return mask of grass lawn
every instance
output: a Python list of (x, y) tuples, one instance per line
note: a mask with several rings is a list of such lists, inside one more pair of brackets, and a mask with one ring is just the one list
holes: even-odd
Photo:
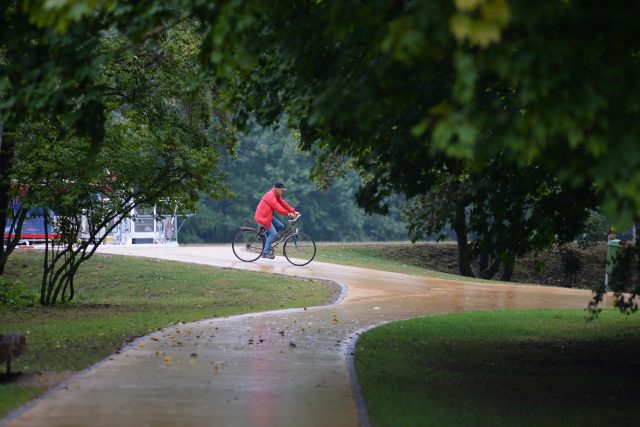
[(9, 412), (19, 406), (30, 401), (48, 389), (46, 387), (20, 386), (0, 385), (0, 419)]
[[(333, 300), (336, 289), (317, 281), (222, 269), (206, 266), (150, 259), (102, 255), (97, 254), (81, 267), (75, 280), (76, 294), (73, 303), (47, 308), (36, 306), (9, 310), (0, 306), (0, 333), (18, 333), (27, 335), (27, 350), (24, 356), (12, 361), (13, 372), (60, 371), (79, 371), (111, 354), (127, 342), (170, 324), (231, 315), (277, 309), (321, 305)], [(3, 277), (17, 282), (35, 294), (39, 293), (42, 252), (16, 252), (10, 259)], [(0, 417), (42, 391), (5, 384), (0, 385)]]
[(395, 426), (570, 426), (633, 425), (640, 419), (640, 319), (639, 315), (625, 316), (616, 311), (605, 311), (596, 321), (585, 323), (585, 312), (580, 310), (528, 310), (461, 313), (415, 319), (387, 324), (363, 334), (358, 341), (356, 351), (356, 369), (371, 420), (376, 427)]

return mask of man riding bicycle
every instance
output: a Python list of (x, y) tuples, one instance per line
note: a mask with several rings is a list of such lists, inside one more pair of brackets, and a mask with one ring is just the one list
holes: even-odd
[(274, 210), (283, 215), (287, 215), (293, 218), (300, 214), (284, 200), (282, 196), (286, 189), (283, 183), (277, 182), (271, 190), (264, 194), (256, 209), (254, 220), (257, 223), (264, 226), (267, 232), (267, 237), (262, 254), (262, 258), (275, 259), (274, 252), (271, 245), (278, 231), (284, 229), (284, 224), (278, 218), (274, 217)]

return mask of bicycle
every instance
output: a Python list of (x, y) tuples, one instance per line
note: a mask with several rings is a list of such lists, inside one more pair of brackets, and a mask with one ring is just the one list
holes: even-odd
[[(283, 254), (290, 263), (297, 266), (303, 266), (308, 264), (314, 259), (316, 252), (316, 246), (314, 240), (307, 234), (300, 232), (298, 228), (291, 227), (302, 216), (299, 213), (295, 218), (288, 220), (288, 226), (282, 234), (273, 241), (272, 248), (276, 247), (283, 242)], [(236, 257), (242, 261), (247, 262), (252, 262), (261, 257), (264, 248), (266, 228), (262, 225), (257, 229), (248, 225), (246, 221), (235, 237), (232, 244), (232, 248)]]

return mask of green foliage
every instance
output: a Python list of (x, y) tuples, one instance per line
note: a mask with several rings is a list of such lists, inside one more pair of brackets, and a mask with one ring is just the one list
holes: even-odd
[[(637, 121), (640, 95), (638, 50), (634, 42), (636, 5), (607, 5), (586, 0), (566, 2), (547, 0), (534, 5), (524, 0), (401, 2), (296, 2), (295, 6), (254, 0), (234, 9), (235, 17), (252, 16), (250, 24), (227, 31), (219, 46), (231, 56), (236, 48), (252, 54), (260, 66), (248, 68), (244, 74), (234, 74), (244, 110), (255, 109), (267, 122), (285, 110), (300, 129), (304, 145), (355, 159), (358, 165), (372, 174), (371, 186), (365, 186), (359, 199), (376, 206), (394, 189), (411, 196), (425, 193), (433, 183), (433, 172), (448, 167), (453, 159), (471, 160), (480, 176), (496, 157), (525, 170), (531, 164), (540, 164), (565, 186), (581, 190), (595, 184), (605, 213), (625, 224), (640, 215), (638, 135)], [(257, 14), (268, 6), (270, 13)]]
[(21, 282), (20, 280), (14, 279), (9, 279), (5, 277), (0, 277), (0, 308), (6, 308), (15, 309), (25, 307), (33, 307), (37, 302), (37, 298), (36, 294), (27, 289)]
[(605, 241), (606, 241), (608, 228), (606, 224), (605, 217), (601, 214), (597, 212), (591, 212), (588, 219), (585, 224), (585, 228), (584, 233), (580, 236), (578, 236), (578, 246), (583, 249), (594, 246)]
[(114, 30), (100, 39), (100, 49), (113, 59), (101, 66), (97, 81), (102, 89), (99, 100), (106, 113), (104, 144), (98, 152), (94, 152), (91, 139), (75, 136), (71, 125), (53, 116), (47, 116), (22, 126), (16, 150), (14, 181), (27, 190), (21, 197), (23, 204), (46, 209), (47, 215), (55, 215), (54, 230), (57, 235), (46, 249), (52, 251), (43, 275), (41, 302), (47, 305), (66, 299), (65, 290), (69, 290), (68, 300), (74, 297), (73, 278), (80, 264), (91, 256), (104, 237), (138, 206), (155, 206), (159, 212), (177, 213), (192, 210), (203, 193), (215, 198), (228, 194), (221, 174), (214, 171), (220, 159), (232, 151), (235, 141), (229, 137), (232, 132), (223, 113), (219, 112), (220, 98), (214, 93), (215, 87), (211, 78), (199, 67), (197, 59), (200, 40), (192, 23), (185, 23), (159, 33), (125, 52), (122, 47), (127, 40)]
[(235, 193), (234, 199), (216, 201), (206, 198), (199, 204), (196, 215), (187, 220), (180, 233), (181, 243), (220, 242), (229, 242), (245, 219), (253, 222), (256, 207), (263, 194), (278, 181), (284, 182), (288, 189), (284, 199), (303, 214), (301, 228), (318, 240), (333, 241), (388, 240), (402, 240), (406, 238), (406, 230), (403, 222), (399, 219), (399, 200), (388, 216), (367, 215), (354, 204), (353, 198), (360, 179), (353, 173), (347, 174), (344, 178), (333, 180), (326, 191), (320, 191), (308, 177), (314, 161), (310, 155), (299, 150), (294, 136), (280, 123), (268, 129), (254, 124), (247, 133), (240, 138), (235, 160), (229, 160), (223, 168), (231, 190)]
[[(614, 305), (622, 312), (628, 314), (638, 312), (638, 299), (640, 296), (640, 239), (637, 239), (635, 244), (625, 245), (619, 250), (614, 259), (614, 267), (609, 279), (609, 291), (614, 292)], [(593, 303), (599, 302), (603, 300), (606, 289), (600, 287), (595, 289)]]
[[(176, 6), (180, 3), (147, 2), (136, 5), (128, 2), (62, 1), (53, 2), (34, 0), (22, 2), (6, 2), (0, 10), (0, 124), (2, 147), (0, 151), (0, 228), (5, 229), (11, 200), (17, 150), (25, 132), (32, 132), (33, 127), (47, 127), (55, 133), (53, 139), (77, 138), (89, 142), (89, 149), (73, 160), (86, 162), (80, 177), (95, 172), (94, 158), (104, 143), (107, 114), (104, 96), (104, 81), (100, 80), (101, 66), (126, 53), (129, 49), (154, 39), (183, 17)], [(126, 40), (118, 49), (104, 49), (101, 43), (105, 38), (116, 33)], [(6, 249), (0, 246), (0, 273), (13, 247), (10, 243)], [(55, 149), (45, 155), (60, 161), (69, 161), (65, 153)]]
[[(490, 280), (501, 264), (510, 269), (517, 258), (524, 256), (527, 252), (544, 250), (555, 244), (572, 241), (576, 235), (582, 232), (592, 209), (596, 208), (597, 200), (591, 188), (574, 188), (564, 185), (544, 169), (542, 165), (529, 165), (525, 168), (514, 167), (498, 157), (478, 172), (470, 162), (460, 162), (458, 168), (434, 173), (437, 179), (433, 186), (423, 195), (414, 197), (403, 210), (403, 215), (409, 225), (410, 236), (413, 241), (434, 234), (444, 238), (450, 227), (455, 231), (459, 247), (463, 254), (459, 259), (461, 273), (465, 275), (475, 274)], [(469, 262), (474, 259), (479, 259), (477, 273), (473, 273)], [(510, 280), (508, 271), (501, 280)], [(472, 242), (467, 242), (467, 235), (471, 236)]]

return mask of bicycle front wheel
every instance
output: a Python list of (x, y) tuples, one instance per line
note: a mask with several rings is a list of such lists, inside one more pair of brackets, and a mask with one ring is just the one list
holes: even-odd
[(261, 257), (264, 245), (263, 237), (254, 231), (247, 230), (243, 230), (236, 235), (232, 244), (233, 251), (236, 257), (242, 261), (247, 262), (252, 262)]
[(295, 265), (300, 266), (306, 265), (314, 259), (316, 252), (316, 246), (314, 240), (309, 236), (303, 233), (297, 233), (288, 237), (284, 244), (283, 251), (285, 256), (289, 262)]

